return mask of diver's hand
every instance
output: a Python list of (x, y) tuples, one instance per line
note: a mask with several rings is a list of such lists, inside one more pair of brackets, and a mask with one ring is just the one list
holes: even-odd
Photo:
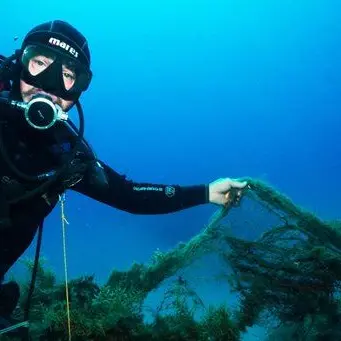
[(241, 199), (243, 194), (243, 190), (246, 189), (247, 183), (246, 181), (240, 181), (228, 178), (221, 178), (209, 184), (209, 202), (214, 204), (227, 206), (234, 205), (238, 205)]

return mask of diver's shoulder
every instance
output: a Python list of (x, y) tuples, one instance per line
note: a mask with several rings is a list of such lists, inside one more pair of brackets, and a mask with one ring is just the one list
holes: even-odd
[(17, 117), (17, 115), (13, 115), (13, 113), (17, 113), (18, 111), (19, 110), (12, 107), (8, 104), (8, 100), (11, 99), (11, 95), (9, 91), (0, 91), (0, 99), (5, 99), (7, 101), (2, 101), (0, 100), (0, 112), (2, 120), (5, 116), (7, 121), (10, 117), (11, 120)]
[[(8, 100), (10, 98), (10, 94), (9, 91), (0, 91), (0, 99), (4, 100), (4, 99)], [(5, 110), (9, 110), (10, 108), (10, 107), (7, 103), (0, 101), (1, 111)]]
[(0, 91), (0, 98), (4, 98), (8, 99), (10, 96), (10, 92), (8, 91)]

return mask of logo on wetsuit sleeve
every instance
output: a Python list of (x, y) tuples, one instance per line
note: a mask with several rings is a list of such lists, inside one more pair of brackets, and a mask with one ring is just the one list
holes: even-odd
[(134, 186), (133, 189), (135, 191), (163, 191), (163, 188), (161, 187), (152, 187), (138, 186)]
[(134, 186), (133, 189), (135, 191), (149, 191), (162, 192), (164, 191), (166, 196), (170, 198), (174, 196), (175, 194), (175, 188), (171, 186), (166, 186), (165, 188), (161, 187), (151, 186)]
[(169, 196), (169, 198), (174, 196), (175, 194), (175, 188), (172, 186), (167, 186), (165, 189), (165, 193), (168, 198)]

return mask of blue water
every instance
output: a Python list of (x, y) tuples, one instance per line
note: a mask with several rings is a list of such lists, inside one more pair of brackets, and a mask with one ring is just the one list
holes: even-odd
[[(86, 137), (102, 160), (134, 180), (161, 183), (196, 184), (209, 182), (219, 177), (249, 176), (264, 179), (286, 193), (297, 203), (325, 218), (339, 218), (341, 185), (339, 181), (341, 146), (340, 132), (341, 122), (341, 43), (340, 1), (292, 0), (283, 1), (201, 0), (90, 1), (74, 2), (61, 0), (57, 2), (37, 1), (33, 2), (2, 0), (0, 40), (2, 44), (1, 53), (8, 54), (18, 47), (25, 33), (34, 26), (47, 20), (62, 19), (70, 22), (87, 36), (92, 53), (93, 84), (82, 98), (86, 119)], [(208, 205), (169, 215), (157, 216), (134, 216), (100, 204), (70, 191), (67, 195), (66, 212), (69, 223), (67, 239), (69, 277), (95, 273), (99, 282), (104, 282), (112, 268), (127, 269), (133, 261), (146, 262), (156, 248), (165, 250), (196, 235), (216, 208)], [(57, 274), (63, 276), (60, 212), (58, 207), (47, 220), (44, 235), (43, 253)], [(199, 292), (209, 301), (232, 300), (225, 285), (219, 290), (198, 282)], [(33, 256), (33, 245), (24, 256)], [(250, 333), (244, 340), (258, 340)]]

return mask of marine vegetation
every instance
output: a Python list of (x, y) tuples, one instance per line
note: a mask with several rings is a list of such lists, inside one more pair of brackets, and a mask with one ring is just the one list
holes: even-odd
[[(163, 252), (156, 250), (148, 264), (133, 263), (128, 271), (113, 270), (103, 285), (97, 284), (94, 276), (85, 276), (70, 280), (66, 284), (57, 280), (56, 276), (43, 262), (39, 263), (36, 283), (31, 302), (29, 332), (32, 340), (50, 341), (79, 340), (98, 341), (103, 340), (121, 340), (180, 341), (184, 340), (207, 341), (239, 341), (251, 326), (260, 325), (267, 329), (267, 341), (296, 340), (300, 341), (341, 340), (341, 313), (340, 296), (341, 270), (341, 224), (337, 221), (323, 221), (313, 214), (294, 204), (290, 199), (267, 184), (253, 179), (247, 179), (249, 187), (239, 209), (230, 211), (220, 208), (204, 228), (188, 242), (178, 244), (173, 249)], [(181, 276), (181, 271), (210, 255), (218, 256), (222, 265), (220, 280), (226, 278), (226, 292), (233, 291), (238, 297), (238, 306), (233, 306), (227, 301), (217, 306), (208, 306), (196, 292), (190, 279)], [(165, 283), (169, 283), (157, 308), (153, 310), (153, 321), (145, 321), (146, 297)], [(22, 320), (27, 295), (29, 291), (29, 282), (21, 282), (22, 297), (16, 312), (16, 319)], [(256, 234), (254, 238), (236, 237), (243, 228)], [(0, 340), (21, 340), (9, 333), (0, 336)], [(26, 262), (27, 268), (32, 269), (32, 262)]]

